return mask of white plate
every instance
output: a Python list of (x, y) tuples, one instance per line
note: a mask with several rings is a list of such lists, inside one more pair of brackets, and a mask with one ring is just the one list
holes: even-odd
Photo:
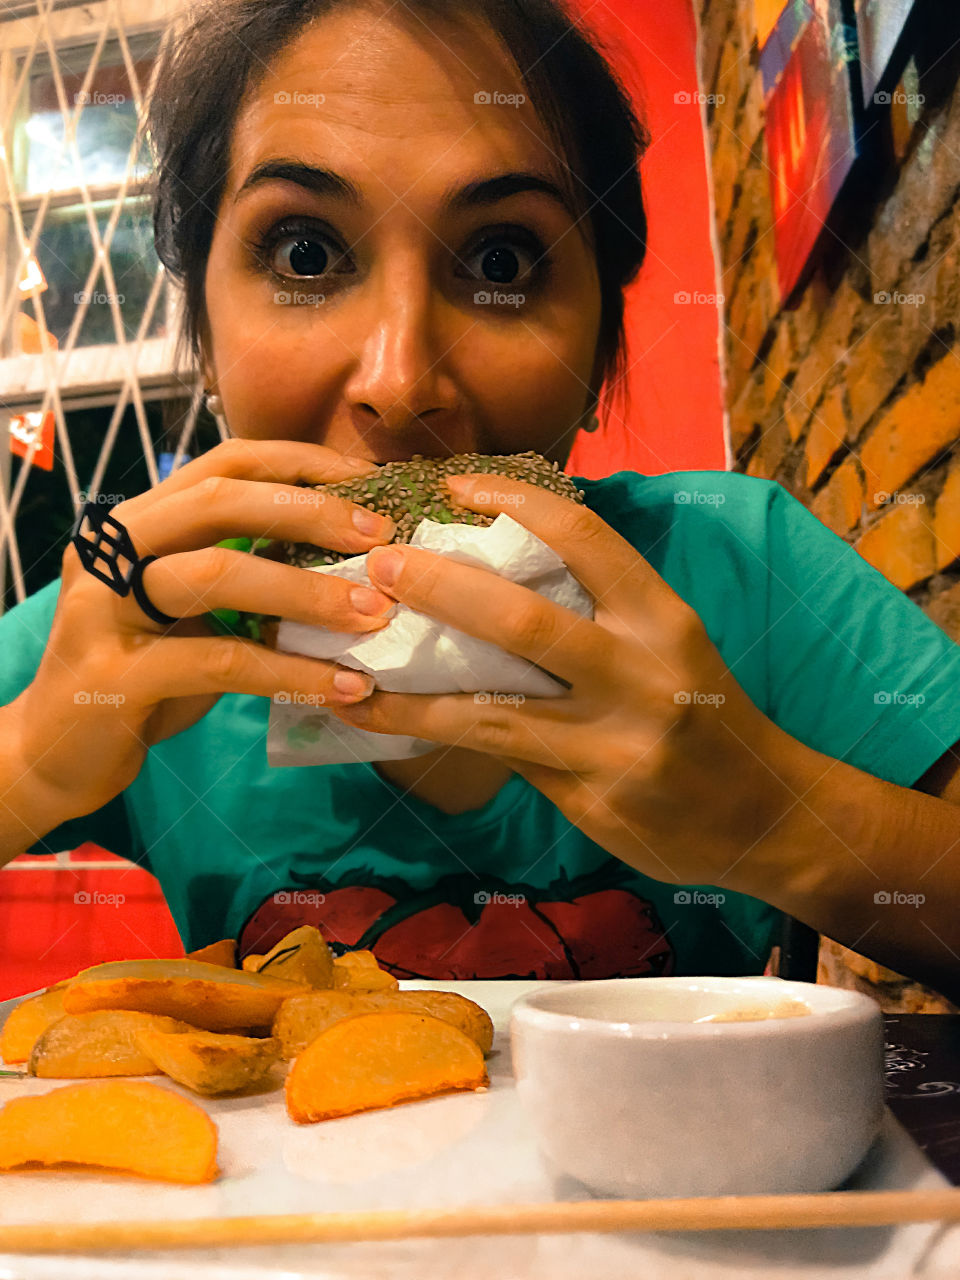
[[(130, 1220), (279, 1213), (418, 1208), (590, 1198), (580, 1185), (554, 1177), (542, 1164), (512, 1083), (507, 1029), (512, 1001), (544, 982), (410, 982), (402, 985), (459, 991), (488, 1009), (497, 1029), (488, 1091), (443, 1097), (313, 1125), (295, 1125), (286, 1115), (282, 1091), (251, 1097), (202, 1102), (219, 1126), (221, 1178), (210, 1186), (182, 1187), (93, 1173), (25, 1171), (0, 1175), (0, 1222)], [(325, 1277), (329, 1280), (520, 1280), (613, 1280), (617, 1277), (729, 1280), (776, 1277), (888, 1277), (908, 1275), (936, 1229), (924, 1223), (894, 1231), (873, 1230), (608, 1236), (503, 1237), (336, 1246), (305, 1246), (71, 1257), (0, 1256), (0, 1280), (274, 1280)], [(851, 1184), (864, 1189), (947, 1185), (889, 1115), (883, 1134)], [(0, 1079), (0, 1100), (46, 1092), (63, 1082)], [(960, 1275), (960, 1232), (949, 1234), (953, 1269), (922, 1274)], [(13, 1003), (0, 1006), (1, 1021)]]

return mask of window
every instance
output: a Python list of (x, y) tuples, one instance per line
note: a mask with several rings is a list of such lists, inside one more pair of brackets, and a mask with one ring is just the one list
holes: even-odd
[[(156, 32), (128, 39), (126, 59), (119, 39), (103, 44), (91, 75), (88, 70), (97, 53), (97, 44), (79, 44), (58, 51), (56, 73), (48, 56), (17, 61), (17, 83), (22, 86), (13, 124), (13, 172), (23, 233), (19, 248), (20, 285), (26, 268), (40, 284), (44, 328), (60, 346), (80, 347), (137, 340), (160, 264), (154, 251), (150, 199), (145, 195), (151, 162), (145, 142), (138, 142), (137, 96), (147, 89), (159, 38)], [(5, 345), (8, 355), (39, 350), (34, 330), (39, 319), (26, 287), (19, 321), (8, 333)], [(143, 337), (164, 337), (170, 327), (165, 291), (153, 302)], [(107, 253), (111, 273), (99, 271), (87, 287), (98, 246), (90, 230), (91, 217)]]

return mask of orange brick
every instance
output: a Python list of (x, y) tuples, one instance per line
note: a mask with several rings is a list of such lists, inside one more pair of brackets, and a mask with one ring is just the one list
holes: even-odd
[(701, 80), (707, 92), (715, 92), (720, 60), (732, 19), (735, 6), (715, 0), (710, 6), (702, 26), (700, 42)]
[(938, 570), (945, 569), (960, 556), (960, 455), (952, 463), (942, 490), (934, 508), (934, 527), (936, 563)]
[(929, 339), (930, 329), (922, 325), (917, 309), (878, 304), (867, 313), (868, 321), (866, 330), (850, 349), (847, 365), (848, 392), (851, 410), (850, 439), (855, 441), (864, 427), (888, 399), (905, 372), (909, 370), (924, 341)]
[(794, 350), (789, 329), (781, 316), (777, 321), (775, 338), (764, 360), (765, 393), (770, 401), (775, 400), (795, 362)]
[(864, 484), (855, 460), (851, 457), (845, 460), (836, 470), (828, 483), (812, 502), (811, 509), (813, 514), (836, 533), (843, 536), (850, 532), (860, 521), (865, 493)]
[(866, 561), (874, 566), (895, 585), (906, 591), (933, 575), (936, 569), (933, 528), (923, 505), (897, 504), (863, 535), (854, 545)]
[(806, 485), (812, 489), (837, 451), (844, 446), (848, 414), (846, 406), (844, 387), (842, 383), (834, 387), (825, 397), (813, 414), (805, 450), (807, 466)]
[(815, 340), (809, 353), (799, 365), (791, 390), (793, 396), (801, 401), (809, 413), (815, 408), (823, 394), (833, 370), (835, 359), (834, 352)]
[(740, 34), (735, 23), (723, 46), (717, 80), (717, 93), (736, 102), (740, 101), (748, 81), (754, 73), (749, 64), (749, 50), (743, 51), (740, 41)]
[(788, 391), (787, 400), (783, 413), (791, 442), (795, 443), (799, 439), (811, 416), (802, 401), (792, 398)]
[(925, 608), (926, 614), (955, 641), (960, 642), (960, 582), (938, 594)]
[(763, 386), (759, 380), (751, 379), (747, 383), (729, 411), (730, 440), (732, 450), (735, 456), (749, 439), (758, 425), (762, 427), (766, 407)]
[(773, 474), (769, 467), (767, 460), (757, 450), (751, 458), (747, 466), (746, 471), (747, 475), (769, 480), (773, 478)]
[[(748, 146), (752, 148), (757, 141), (764, 126), (765, 116), (765, 105), (761, 76), (757, 73), (752, 79), (744, 102), (738, 131)], [(769, 177), (764, 169), (768, 204), (769, 208)], [(772, 213), (767, 216), (772, 219)]]
[(716, 221), (718, 228), (725, 228), (733, 204), (741, 173), (747, 162), (747, 151), (735, 133), (721, 125), (715, 137), (711, 158), (714, 177)]
[(778, 470), (788, 449), (789, 439), (785, 422), (781, 418), (764, 427), (759, 443), (747, 469), (747, 474), (769, 479), (776, 478)]
[(915, 385), (898, 400), (882, 419), (861, 448), (860, 454), (867, 480), (867, 500), (873, 510), (879, 505), (876, 494), (895, 492), (939, 453), (960, 437), (960, 360), (956, 351), (952, 351), (930, 369), (923, 382)]

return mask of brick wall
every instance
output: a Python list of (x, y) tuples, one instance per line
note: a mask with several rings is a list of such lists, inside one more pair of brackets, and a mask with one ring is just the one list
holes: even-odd
[[(791, 310), (781, 308), (776, 266), (753, 0), (698, 0), (701, 23), (700, 66), (702, 92), (718, 100), (707, 108), (725, 319), (726, 397), (735, 470), (777, 480), (960, 641), (960, 48), (931, 34), (899, 87), (902, 101), (881, 114), (868, 140), (872, 158), (844, 194), (816, 270)], [(847, 984), (871, 984), (888, 1008), (918, 1007), (917, 993), (898, 986), (897, 977), (826, 943), (822, 953), (824, 977)], [(928, 1007), (949, 1007), (929, 996)]]

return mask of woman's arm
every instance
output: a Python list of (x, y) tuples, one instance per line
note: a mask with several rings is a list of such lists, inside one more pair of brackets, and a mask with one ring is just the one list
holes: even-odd
[(0, 708), (0, 867), (4, 866), (62, 823), (81, 814), (76, 807), (76, 798), (72, 808), (52, 787), (40, 781), (22, 747), (18, 702)]
[(814, 751), (776, 728), (780, 739), (766, 759), (772, 788), (780, 790), (781, 816), (731, 877), (731, 886), (764, 899), (831, 938), (929, 986), (956, 1001), (960, 992), (960, 777), (938, 772), (936, 785), (945, 799), (893, 784)]
[[(770, 903), (816, 929), (949, 995), (960, 989), (960, 808), (889, 782), (806, 746), (752, 703), (722, 658), (700, 618), (632, 546), (593, 512), (513, 480), (464, 478), (448, 481), (459, 502), (490, 515), (509, 506), (517, 519), (551, 546), (595, 599), (594, 620), (583, 619), (512, 582), (407, 545), (374, 550), (367, 562), (373, 582), (404, 603), (540, 665), (569, 684), (567, 696), (478, 706), (472, 695), (418, 695), (377, 692), (361, 706), (333, 711), (345, 721), (376, 732), (405, 734), (491, 753), (525, 778), (596, 844), (640, 871), (666, 883), (723, 886)], [(852, 688), (862, 736), (877, 725), (877, 674)], [(799, 672), (794, 661), (793, 680), (806, 689), (818, 678), (844, 689), (844, 678), (823, 668)], [(828, 656), (851, 651), (823, 622), (806, 639), (807, 658), (819, 630)], [(925, 664), (932, 673), (943, 648), (927, 635)], [(872, 625), (883, 626), (885, 613), (873, 611)]]

